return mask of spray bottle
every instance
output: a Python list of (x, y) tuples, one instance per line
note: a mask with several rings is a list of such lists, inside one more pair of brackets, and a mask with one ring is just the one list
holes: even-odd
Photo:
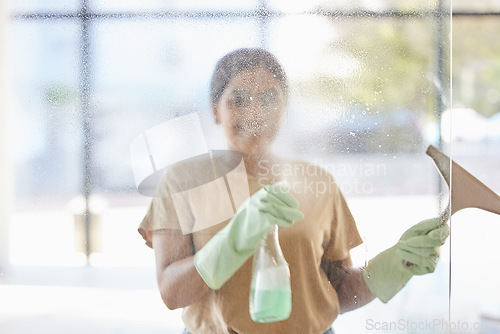
[(263, 323), (285, 320), (289, 317), (291, 310), (291, 298), (290, 275), (289, 267), (284, 257), (279, 244), (278, 233), (278, 226), (274, 225), (269, 228), (268, 234), (262, 240), (260, 246), (255, 252), (253, 260), (253, 274), (251, 283), (250, 302), (250, 314), (253, 321)]

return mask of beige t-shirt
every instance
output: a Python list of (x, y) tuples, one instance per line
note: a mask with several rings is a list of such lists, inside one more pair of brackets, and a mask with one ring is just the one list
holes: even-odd
[[(286, 320), (267, 324), (256, 323), (251, 320), (249, 313), (249, 298), (252, 273), (252, 258), (246, 261), (242, 267), (218, 290), (211, 290), (202, 299), (183, 309), (183, 320), (187, 329), (195, 334), (226, 333), (304, 333), (319, 334), (328, 329), (339, 314), (339, 303), (337, 294), (320, 265), (323, 259), (334, 261), (346, 259), (350, 250), (362, 243), (353, 218), (341, 193), (330, 174), (320, 167), (300, 161), (286, 161), (280, 160), (258, 170), (256, 176), (243, 174), (248, 180), (248, 190), (242, 188), (246, 183), (230, 182), (230, 174), (225, 181), (226, 188), (214, 185), (183, 196), (185, 206), (182, 210), (179, 199), (174, 205), (172, 188), (179, 188), (179, 178), (189, 178), (193, 170), (204, 171), (211, 168), (208, 162), (198, 162), (192, 170), (184, 168), (171, 173), (164, 179), (162, 187), (170, 187), (170, 193), (161, 197), (155, 197), (138, 230), (151, 248), (151, 232), (160, 229), (181, 229), (186, 232), (185, 225), (187, 221), (192, 220), (192, 239), (195, 252), (201, 249), (209, 240), (216, 233), (228, 223), (229, 219), (212, 226), (217, 220), (206, 223), (212, 207), (218, 218), (225, 216), (220, 214), (221, 208), (217, 203), (227, 201), (223, 190), (228, 188), (233, 196), (233, 208), (239, 206), (244, 198), (241, 194), (252, 194), (265, 185), (281, 180), (287, 180), (290, 191), (298, 200), (300, 209), (304, 214), (304, 219), (296, 222), (290, 227), (279, 228), (279, 242), (290, 269), (292, 297), (292, 309), (290, 317)], [(190, 207), (190, 201), (200, 203), (203, 199), (209, 203), (216, 203), (200, 210)], [(196, 228), (197, 221), (202, 221), (202, 228)], [(231, 177), (236, 175), (242, 177), (241, 170)]]

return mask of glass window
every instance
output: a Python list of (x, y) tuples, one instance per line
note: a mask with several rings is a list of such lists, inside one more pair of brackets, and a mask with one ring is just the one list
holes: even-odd
[[(353, 251), (353, 261), (360, 267), (416, 222), (439, 214), (443, 194), (439, 186), (439, 175), (432, 162), (424, 153), (427, 146), (438, 142), (437, 123), (443, 106), (436, 101), (450, 100), (446, 76), (447, 70), (448, 45), (437, 36), (438, 23), (431, 17), (400, 18), (396, 17), (376, 18), (365, 16), (328, 18), (322, 16), (293, 14), (273, 19), (269, 24), (268, 45), (284, 63), (292, 85), (286, 126), (277, 145), (279, 151), (320, 164), (331, 172), (345, 195), (366, 244)], [(446, 250), (442, 250), (444, 261), (434, 275), (415, 279), (390, 303), (382, 306), (375, 302), (355, 312), (345, 314), (335, 321), (334, 328), (340, 332), (370, 332), (376, 326), (407, 320), (404, 326), (414, 326), (424, 319), (435, 317), (446, 321), (448, 308)], [(433, 290), (433, 305), (424, 311), (417, 291), (425, 290), (424, 286)], [(442, 48), (444, 65), (437, 65), (438, 47)], [(385, 230), (390, 232), (381, 234), (381, 223)], [(407, 327), (403, 331), (411, 332), (413, 328)], [(444, 20), (444, 32), (449, 22)]]
[(82, 172), (82, 121), (79, 105), (79, 24), (73, 21), (15, 21), (10, 25), (9, 33), (11, 54), (9, 58), (10, 72), (12, 116), (14, 125), (13, 138), (15, 173), (16, 212), (11, 221), (10, 235), (12, 240), (11, 259), (14, 263), (46, 264), (57, 265), (74, 263), (73, 221), (71, 213), (66, 210), (70, 200), (81, 192), (83, 180)]
[(466, 12), (479, 13), (490, 12), (497, 13), (500, 9), (500, 4), (498, 1), (486, 0), (476, 1), (472, 2), (465, 0), (453, 0), (453, 12)]
[[(216, 62), (225, 54), (240, 47), (267, 47), (283, 63), (290, 82), (290, 98), (282, 129), (273, 148), (276, 153), (320, 165), (333, 174), (352, 211), (364, 244), (352, 251), (354, 265), (361, 266), (384, 249), (393, 245), (407, 228), (424, 219), (438, 216), (445, 208), (450, 194), (425, 150), (430, 143), (439, 147), (498, 194), (500, 162), (500, 83), (499, 47), (495, 41), (499, 29), (498, 16), (453, 16), (453, 50), (450, 50), (448, 1), (323, 1), (256, 1), (151, 1), (96, 0), (87, 2), (93, 15), (86, 22), (89, 31), (82, 35), (82, 16), (61, 18), (57, 15), (79, 11), (82, 1), (9, 1), (12, 14), (35, 13), (39, 18), (14, 16), (9, 27), (12, 105), (15, 130), (16, 204), (9, 226), (10, 258), (15, 265), (78, 266), (85, 264), (87, 251), (92, 265), (99, 267), (142, 268), (154, 272), (154, 253), (145, 246), (136, 229), (152, 200), (137, 193), (130, 161), (130, 144), (139, 134), (174, 117), (198, 112), (209, 148), (227, 148), (223, 130), (214, 123), (209, 97), (209, 80)], [(453, 249), (447, 243), (441, 250), (441, 260), (434, 274), (414, 278), (388, 305), (376, 300), (360, 310), (342, 315), (333, 324), (337, 332), (369, 333), (381, 326), (395, 324), (404, 332), (419, 332), (429, 318), (436, 333), (451, 322), (466, 321), (468, 326), (497, 319), (500, 314), (495, 283), (498, 275), (494, 236), (498, 234), (499, 216), (474, 209), (460, 212), (453, 217)], [(496, 1), (454, 1), (454, 11), (481, 13), (500, 10)], [(269, 16), (254, 15), (261, 5), (272, 12)], [(85, 163), (90, 163), (91, 176), (85, 181)], [(440, 3), (445, 15), (435, 16)], [(477, 277), (485, 277), (482, 286), (477, 287)], [(88, 89), (89, 96), (82, 97), (82, 88)], [(86, 87), (81, 83), (89, 75)]]
[[(443, 130), (452, 131), (446, 145), (453, 148), (453, 159), (490, 188), (495, 193), (500, 193), (500, 181), (498, 177), (498, 171), (500, 167), (500, 153), (498, 149), (500, 142), (500, 63), (498, 59), (499, 50), (498, 43), (493, 43), (500, 28), (500, 23), (497, 16), (458, 16), (453, 19), (453, 108), (445, 114)], [(464, 319), (481, 327), (481, 331), (494, 333), (499, 327), (500, 305), (494, 296), (500, 295), (499, 285), (492, 281), (500, 276), (496, 246), (497, 242), (492, 238), (499, 233), (500, 215), (477, 209), (468, 209), (457, 212), (452, 219), (452, 227), (453, 239), (451, 251), (451, 293), (452, 297), (451, 312), (454, 322)], [(472, 11), (494, 10), (495, 2), (480, 1), (476, 6), (466, 2), (459, 2), (453, 7), (457, 10)], [(473, 282), (477, 282), (476, 274), (484, 278), (473, 293), (471, 289)], [(468, 269), (473, 265), (477, 266), (479, 273), (472, 274)], [(474, 244), (472, 249), (465, 244)]]
[(15, 0), (7, 0), (8, 4), (8, 7), (12, 12), (17, 13), (30, 12), (28, 13), (41, 12), (50, 12), (54, 11), (67, 12), (71, 12), (78, 11), (81, 3), (81, 1), (77, 0), (67, 0), (63, 1), (57, 0), (25, 0), (21, 1)]
[(92, 1), (92, 10), (103, 11), (124, 11), (128, 12), (133, 11), (176, 11), (180, 10), (213, 11), (223, 10), (238, 11), (251, 10), (256, 8), (258, 4), (257, 0), (243, 1), (217, 0), (212, 1), (194, 0), (181, 0), (165, 1), (159, 0), (131, 1), (109, 0), (96, 0)]
[[(404, 159), (415, 159), (412, 164), (425, 164), (428, 158), (418, 153), (425, 151), (425, 147), (437, 140), (436, 133), (432, 131), (438, 118), (437, 94), (443, 94), (436, 89), (437, 75), (435, 46), (437, 42), (434, 21), (427, 19), (403, 20), (392, 18), (372, 20), (368, 18), (348, 19), (331, 21), (327, 18), (296, 15), (274, 20), (270, 26), (269, 44), (283, 60), (293, 84), (292, 101), (287, 115), (290, 138), (283, 139), (284, 145), (300, 156), (327, 157), (340, 161), (347, 159), (365, 162), (372, 157), (384, 168), (384, 172), (371, 178), (372, 191), (389, 194), (429, 193), (435, 190), (431, 170), (419, 170), (425, 174), (417, 176), (415, 170), (409, 169), (404, 177), (401, 169)], [(350, 194), (363, 195), (361, 187), (351, 187)], [(349, 182), (354, 183), (361, 175), (351, 175)], [(406, 186), (400, 187), (401, 176), (405, 178)], [(393, 173), (398, 173), (397, 182)], [(422, 184), (422, 178), (429, 181)]]
[(96, 139), (95, 146), (96, 166), (101, 177), (94, 184), (96, 188), (105, 191), (136, 191), (130, 165), (130, 142), (145, 130), (175, 117), (192, 112), (198, 112), (202, 119), (212, 121), (208, 88), (211, 73), (216, 61), (227, 52), (244, 46), (258, 46), (258, 27), (253, 20), (221, 21), (174, 20), (170, 22), (138, 20), (138, 21), (100, 22), (95, 26), (94, 69), (95, 87), (92, 104), (95, 108), (95, 123)]
[(356, 0), (324, 1), (326, 0), (301, 1), (269, 0), (269, 7), (282, 12), (292, 13), (323, 10), (330, 11), (339, 11), (338, 15), (343, 12), (347, 13), (355, 11), (369, 11), (373, 12), (394, 11), (410, 12), (434, 9), (438, 1), (431, 0), (419, 1), (408, 1), (388, 0), (378, 1)]
[(497, 79), (500, 72), (500, 63), (497, 56), (500, 51), (499, 45), (493, 42), (500, 25), (497, 17), (456, 17), (453, 22), (453, 82), (454, 80), (453, 103), (455, 107), (472, 108), (481, 114), (488, 117), (493, 116), (498, 112), (500, 104), (500, 86)]
[(16, 148), (16, 192), (21, 199), (28, 198), (32, 196), (49, 197), (53, 200), (58, 201), (63, 198), (70, 197), (80, 192), (82, 180), (80, 173), (82, 164), (81, 155), (82, 122), (79, 110), (79, 27), (77, 22), (57, 21), (13, 21), (9, 31), (11, 56), (10, 54), (12, 93), (12, 100), (15, 110), (14, 116), (16, 127), (15, 136)]

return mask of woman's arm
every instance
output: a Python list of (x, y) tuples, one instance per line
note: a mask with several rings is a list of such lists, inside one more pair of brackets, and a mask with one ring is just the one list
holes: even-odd
[(352, 268), (352, 261), (350, 256), (342, 261), (335, 261), (323, 260), (321, 265), (330, 281), (336, 290), (339, 299), (340, 309), (340, 313), (343, 313), (354, 310), (371, 302), (375, 297), (368, 288), (364, 281), (362, 268)]
[(162, 299), (167, 307), (171, 310), (187, 306), (201, 299), (210, 289), (198, 273), (194, 265), (194, 254), (192, 242), (190, 235), (183, 235), (181, 231), (167, 230), (159, 230), (153, 232), (152, 239), (153, 248), (155, 252), (157, 279), (160, 292)]

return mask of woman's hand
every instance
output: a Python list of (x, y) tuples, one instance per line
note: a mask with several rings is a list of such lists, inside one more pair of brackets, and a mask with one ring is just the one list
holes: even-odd
[(373, 293), (383, 302), (387, 302), (398, 292), (402, 289), (413, 275), (421, 275), (434, 272), (439, 256), (439, 247), (443, 245), (449, 235), (449, 229), (448, 225), (442, 223), (441, 217), (422, 221), (409, 229), (404, 233), (397, 244), (381, 253), (369, 262), (364, 273), (364, 278), (367, 285)]
[(294, 221), (304, 218), (298, 207), (298, 202), (292, 195), (284, 190), (280, 184), (264, 187), (249, 198), (239, 209), (228, 225), (220, 231), (200, 250), (193, 256), (194, 252), (191, 235), (183, 235), (181, 231), (175, 230), (159, 230), (153, 232), (152, 245), (155, 251), (157, 278), (161, 295), (164, 302), (169, 309), (181, 308), (190, 305), (203, 297), (211, 289), (218, 289), (227, 281), (254, 252), (260, 241), (273, 223), (282, 226), (290, 226)]
[(209, 287), (213, 289), (219, 289), (244, 263), (255, 251), (260, 241), (272, 225), (289, 226), (304, 217), (299, 208), (299, 203), (285, 188), (282, 184), (278, 183), (262, 188), (245, 201), (228, 224), (223, 229), (213, 236), (207, 244), (196, 253), (194, 260), (195, 267), (200, 275)]

